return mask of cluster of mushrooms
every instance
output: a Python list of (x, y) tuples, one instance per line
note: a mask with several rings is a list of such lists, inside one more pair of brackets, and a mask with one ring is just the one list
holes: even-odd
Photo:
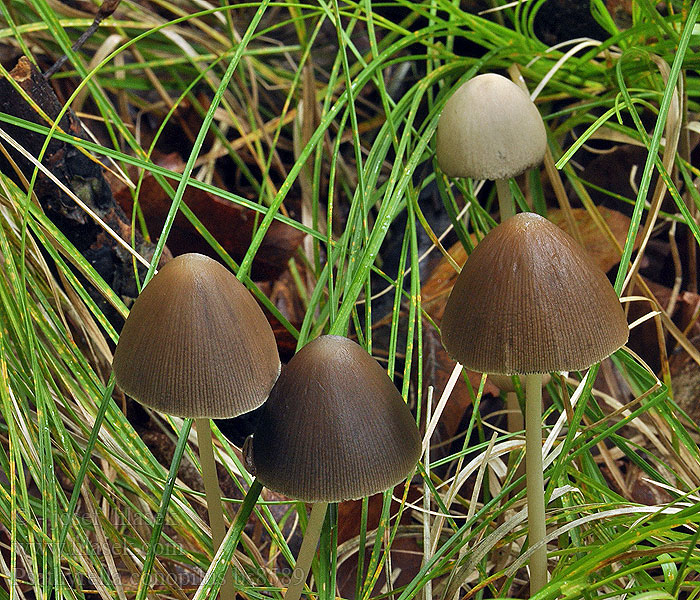
[[(250, 292), (221, 264), (201, 254), (186, 254), (169, 261), (140, 293), (122, 330), (112, 365), (119, 387), (142, 403), (166, 414), (195, 419), (214, 550), (218, 548), (226, 533), (208, 419), (234, 417), (264, 405), (255, 434), (245, 442), (245, 463), (262, 484), (293, 499), (314, 503), (301, 549), (285, 599), (299, 599), (316, 549), (328, 503), (364, 497), (393, 487), (411, 474), (420, 455), (420, 437), (414, 418), (385, 370), (359, 344), (340, 336), (323, 335), (304, 346), (280, 372), (280, 361), (272, 329)], [(228, 579), (222, 584), (222, 597), (234, 597), (233, 583)]]
[[(309, 342), (281, 369), (274, 335), (262, 311), (247, 289), (223, 266), (204, 255), (186, 254), (169, 261), (145, 288), (132, 307), (114, 355), (113, 367), (117, 382), (126, 393), (158, 411), (195, 420), (214, 548), (218, 548), (226, 532), (211, 441), (209, 419), (234, 417), (264, 405), (257, 430), (243, 447), (246, 466), (262, 484), (289, 497), (314, 504), (286, 599), (299, 599), (313, 558), (328, 503), (364, 497), (393, 487), (412, 473), (422, 448), (415, 420), (385, 370), (359, 345), (344, 337), (326, 335)], [(605, 275), (574, 240), (540, 215), (529, 213), (514, 214), (509, 179), (540, 163), (546, 148), (546, 133), (540, 114), (525, 92), (503, 76), (488, 74), (471, 78), (447, 101), (438, 124), (436, 148), (439, 165), (446, 175), (495, 180), (502, 222), (485, 236), (466, 261), (446, 305), (441, 327), (443, 345), (454, 360), (473, 370), (491, 374), (526, 375), (526, 460), (529, 545), (535, 548), (530, 561), (532, 595), (548, 582), (542, 453), (542, 375), (555, 371), (583, 370), (614, 352), (626, 342), (629, 330), (619, 299)], [(232, 598), (233, 583), (225, 581), (221, 591)]]

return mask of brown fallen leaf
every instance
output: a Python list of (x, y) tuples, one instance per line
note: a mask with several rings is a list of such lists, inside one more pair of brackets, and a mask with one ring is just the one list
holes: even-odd
[[(235, 260), (240, 261), (246, 253), (256, 228), (262, 217), (259, 213), (220, 198), (205, 191), (190, 187), (185, 193), (183, 200), (212, 235)], [(256, 281), (275, 279), (286, 267), (289, 259), (301, 243), (304, 234), (295, 228), (277, 221), (273, 221), (253, 261), (251, 276)], [(146, 173), (138, 199), (150, 233), (155, 236), (161, 231), (172, 202), (152, 175)], [(215, 254), (201, 235), (182, 213), (178, 213), (168, 237), (168, 246), (174, 255), (190, 252), (199, 252), (215, 258)], [(182, 172), (185, 164), (177, 153), (154, 156), (154, 162), (176, 172)], [(117, 200), (127, 214), (131, 214), (133, 207), (131, 193), (126, 187), (114, 191)]]
[[(586, 250), (604, 272), (608, 272), (612, 267), (619, 263), (620, 255), (617, 250), (597, 226), (586, 209), (571, 209)], [(630, 222), (630, 218), (619, 212), (600, 205), (597, 209), (620, 245), (624, 245)], [(548, 218), (554, 223), (571, 235), (567, 225), (565, 217), (562, 211), (558, 209), (548, 210)], [(637, 242), (635, 248), (639, 247)]]
[[(264, 282), (259, 286), (262, 292), (266, 295), (285, 318), (296, 327), (300, 327), (306, 313), (294, 280), (288, 269), (283, 272), (273, 281)], [(286, 362), (293, 356), (296, 350), (297, 341), (273, 315), (265, 311), (273, 329), (282, 361)], [(298, 264), (299, 269), (303, 274), (303, 266)]]
[[(410, 582), (420, 570), (423, 552), (417, 541), (417, 535), (397, 535), (391, 545), (392, 572), (399, 574), (389, 589), (395, 589)], [(338, 506), (338, 541), (339, 545), (359, 536), (362, 505), (362, 500), (342, 502)], [(341, 598), (354, 598), (357, 567), (357, 554), (356, 552), (339, 566), (337, 573), (337, 585)], [(382, 506), (382, 494), (377, 494), (368, 498), (367, 531), (373, 531), (378, 527)], [(422, 491), (420, 487), (411, 485), (408, 496), (408, 502), (417, 503), (421, 501)], [(379, 594), (386, 582), (384, 569), (382, 569), (372, 592), (372, 596)], [(405, 526), (417, 524), (409, 509), (405, 509), (401, 517), (401, 524)], [(398, 511), (399, 503), (392, 499), (390, 511), (392, 528), (394, 525), (394, 518)], [(368, 544), (364, 552), (364, 574), (366, 575), (372, 544)], [(395, 496), (399, 497), (404, 493), (402, 484), (395, 489)]]
[[(436, 265), (430, 275), (421, 288), (422, 308), (439, 324), (441, 320), (445, 305), (456, 280), (458, 273), (448, 261), (443, 257)], [(448, 252), (453, 259), (460, 267), (465, 263), (467, 256), (466, 252), (462, 244), (458, 242), (448, 249)]]
[[(622, 143), (601, 154), (595, 155), (586, 165), (580, 175), (581, 179), (589, 184), (588, 190), (592, 200), (600, 208), (609, 207), (628, 215), (632, 215), (633, 205), (618, 198), (618, 196), (632, 200), (636, 197), (636, 187), (640, 182), (647, 154), (646, 149), (640, 146)], [(650, 190), (655, 188), (657, 176), (654, 171), (650, 185)], [(624, 0), (608, 0), (609, 3), (620, 5)], [(576, 203), (577, 199), (574, 194), (571, 200)], [(664, 210), (669, 207), (665, 205)]]
[[(686, 351), (681, 350), (672, 354), (669, 361), (670, 371), (672, 379), (673, 395), (674, 400), (689, 416), (696, 429), (700, 419), (700, 404), (697, 399), (700, 395), (700, 367)], [(696, 347), (700, 347), (700, 336), (697, 335), (691, 340)]]

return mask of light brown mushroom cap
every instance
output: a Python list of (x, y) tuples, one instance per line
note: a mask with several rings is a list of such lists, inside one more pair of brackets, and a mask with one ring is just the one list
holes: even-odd
[(117, 383), (128, 394), (144, 404), (164, 413), (191, 418), (230, 418), (252, 410), (264, 402), (279, 373), (280, 361), (273, 332), (262, 311), (248, 290), (223, 266), (209, 257), (198, 254), (186, 254), (169, 261), (147, 285), (134, 303), (120, 336), (113, 360), (113, 368)]
[(546, 148), (546, 131), (539, 111), (526, 93), (511, 80), (496, 74), (489, 73), (479, 75), (465, 82), (447, 101), (439, 118), (436, 137), (436, 152), (438, 163), (442, 171), (449, 176), (493, 180), (513, 177), (542, 162)]
[(584, 369), (601, 360), (625, 344), (628, 338), (628, 329), (623, 309), (613, 288), (605, 275), (588, 255), (569, 235), (541, 216), (531, 213), (521, 213), (510, 218), (489, 232), (469, 256), (448, 299), (441, 325), (442, 343), (451, 357), (471, 369), (486, 373), (523, 374)]
[(258, 479), (268, 488), (292, 498), (309, 502), (335, 502), (364, 497), (390, 488), (402, 481), (411, 473), (420, 455), (421, 442), (414, 418), (385, 370), (360, 346), (347, 338), (336, 336), (321, 336), (303, 347), (284, 368), (263, 409), (252, 443), (252, 459)]

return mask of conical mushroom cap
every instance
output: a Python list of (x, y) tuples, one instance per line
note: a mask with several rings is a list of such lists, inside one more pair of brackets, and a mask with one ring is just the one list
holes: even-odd
[(512, 177), (542, 162), (546, 148), (546, 131), (539, 111), (526, 93), (508, 78), (492, 73), (475, 76), (466, 82), (448, 99), (438, 120), (436, 144), (436, 156), (441, 170), (449, 176), (494, 180)]
[(469, 256), (448, 299), (441, 325), (442, 343), (451, 357), (471, 369), (486, 373), (522, 374), (584, 369), (608, 356), (627, 341), (628, 329), (624, 313), (616, 293), (605, 275), (585, 252), (569, 235), (541, 216), (530, 213), (522, 213), (511, 217), (488, 233)]
[(411, 473), (420, 455), (421, 441), (413, 416), (386, 372), (362, 347), (347, 338), (335, 336), (321, 336), (303, 347), (284, 368), (265, 405), (252, 442), (252, 458), (258, 479), (266, 486), (289, 497), (309, 502), (334, 502), (358, 498), (380, 492), (397, 484)]
[(147, 285), (134, 303), (120, 336), (113, 360), (113, 368), (117, 382), (124, 391), (144, 404), (164, 413), (191, 418), (229, 418), (252, 410), (264, 402), (279, 373), (280, 365), (274, 334), (262, 311), (248, 290), (227, 269), (211, 258), (198, 254), (186, 254), (169, 261)]

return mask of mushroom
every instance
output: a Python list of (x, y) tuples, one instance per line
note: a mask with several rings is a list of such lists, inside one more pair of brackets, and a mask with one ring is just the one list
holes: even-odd
[(436, 139), (436, 155), (439, 166), (447, 176), (495, 180), (498, 194), (501, 222), (514, 214), (508, 179), (542, 162), (546, 149), (546, 131), (539, 112), (527, 93), (509, 79), (495, 73), (486, 73), (474, 77), (466, 82), (448, 99), (438, 120)]
[(403, 480), (412, 472), (420, 455), (421, 446), (419, 433), (414, 418), (385, 370), (358, 344), (344, 337), (327, 335), (319, 337), (302, 348), (283, 369), (263, 408), (256, 431), (244, 446), (246, 465), (252, 469), (262, 484), (275, 491), (298, 500), (313, 503), (310, 518), (285, 600), (297, 600), (301, 593), (317, 544), (328, 503), (360, 498), (389, 489)]
[(192, 253), (179, 256), (169, 261), (145, 287), (134, 303), (120, 335), (112, 365), (117, 383), (126, 393), (145, 405), (168, 414), (195, 419), (199, 442), (200, 459), (215, 552), (223, 539), (225, 530), (220, 491), (213, 454), (209, 419), (233, 417), (252, 410), (264, 402), (280, 371), (280, 361), (273, 332), (262, 311), (248, 290), (223, 266), (207, 256)]
[[(545, 538), (545, 516), (542, 459), (541, 386), (542, 374), (556, 371), (585, 369), (605, 358), (627, 342), (628, 330), (625, 315), (616, 293), (604, 273), (572, 238), (543, 217), (532, 213), (520, 213), (502, 223), (488, 233), (469, 256), (448, 299), (441, 325), (442, 343), (453, 359), (473, 370), (507, 375), (526, 374), (526, 459), (529, 542), (531, 547)], [(544, 544), (531, 557), (531, 595), (547, 582), (547, 563), (546, 548)]]

